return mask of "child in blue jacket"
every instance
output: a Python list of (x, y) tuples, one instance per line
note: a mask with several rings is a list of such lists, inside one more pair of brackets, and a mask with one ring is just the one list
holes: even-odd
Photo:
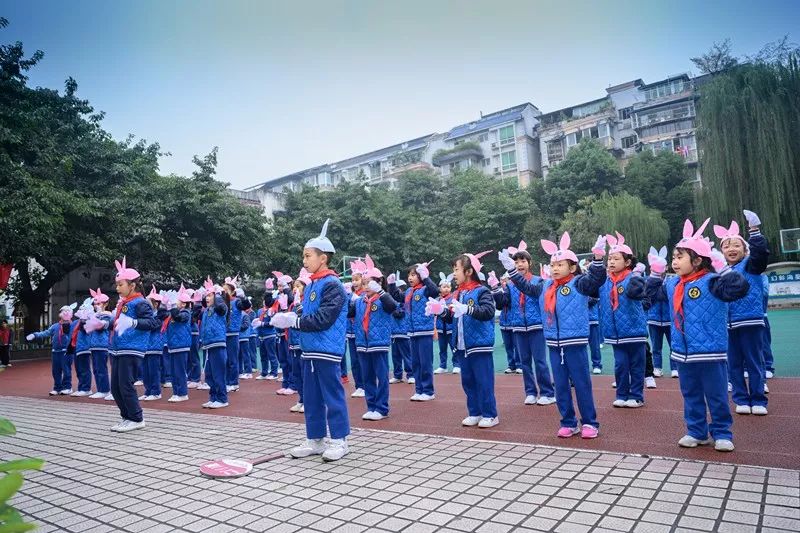
[(188, 401), (187, 360), (192, 345), (192, 299), (182, 284), (176, 296), (176, 302), (170, 301), (168, 305), (169, 309), (169, 314), (161, 328), (165, 335), (165, 340), (170, 361), (170, 366), (172, 378), (173, 395), (167, 400), (172, 403)]
[[(388, 382), (391, 384), (406, 382), (413, 384), (414, 380), (411, 363), (410, 346), (410, 340), (408, 334), (408, 316), (402, 306), (398, 306), (392, 314), (392, 349), (391, 347), (393, 375)], [(402, 291), (406, 284), (402, 279), (397, 279), (399, 272), (395, 274), (397, 288)]]
[(205, 381), (209, 386), (209, 401), (203, 404), (204, 408), (218, 409), (228, 407), (227, 366), (228, 347), (227, 342), (227, 322), (228, 308), (223, 296), (217, 294), (217, 288), (207, 280), (204, 288), (206, 307), (200, 323), (200, 343), (206, 354)]
[(147, 348), (144, 356), (143, 373), (144, 393), (139, 397), (139, 401), (154, 401), (162, 398), (162, 384), (167, 383), (162, 380), (163, 359), (165, 351), (164, 335), (162, 331), (162, 327), (165, 320), (169, 315), (168, 311), (162, 304), (163, 297), (156, 290), (153, 285), (147, 298), (154, 312), (154, 317), (158, 323), (158, 327), (150, 331)]
[[(727, 267), (721, 253), (711, 249), (711, 243), (702, 236), (708, 222), (708, 218), (696, 232), (689, 220), (685, 221), (682, 240), (678, 242), (672, 256), (672, 269), (678, 275), (665, 281), (660, 276), (666, 265), (650, 256), (651, 274), (647, 282), (647, 295), (650, 300), (667, 302), (671, 313), (671, 357), (678, 365), (680, 388), (684, 401), (684, 417), (688, 433), (678, 441), (679, 446), (690, 448), (714, 443), (716, 451), (726, 452), (733, 451), (732, 419), (727, 394), (727, 364), (728, 336), (726, 330), (728, 303), (738, 300), (747, 294), (749, 285), (744, 276)], [(707, 420), (709, 414), (711, 420), (710, 425)], [(712, 273), (712, 268), (720, 273)]]
[(269, 308), (272, 304), (272, 298), (268, 294), (264, 296), (263, 306), (257, 312), (254, 321), (258, 338), (261, 369), (260, 375), (256, 377), (256, 380), (273, 380), (277, 379), (279, 366), (276, 350), (277, 350), (277, 341), (275, 328), (269, 322), (271, 318)]
[(51, 325), (48, 329), (26, 335), (26, 341), (40, 340), (49, 337), (51, 341), (51, 367), (54, 384), (48, 395), (67, 395), (72, 393), (72, 366), (74, 355), (68, 354), (68, 349), (73, 333), (78, 326), (78, 321), (73, 321), (73, 310), (77, 307), (77, 303), (70, 306), (63, 306), (59, 312), (59, 321)]
[(96, 291), (90, 289), (94, 308), (94, 320), (89, 320), (84, 327), (88, 333), (91, 355), (91, 364), (97, 392), (88, 398), (93, 399), (103, 399), (107, 401), (114, 401), (113, 396), (110, 391), (108, 364), (110, 342), (110, 333), (113, 316), (106, 308), (110, 297), (104, 294), (99, 287)]

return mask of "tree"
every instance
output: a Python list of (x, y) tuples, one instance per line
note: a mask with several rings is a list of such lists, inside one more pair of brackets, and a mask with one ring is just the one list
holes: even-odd
[[(759, 212), (765, 234), (773, 244), (778, 243), (778, 229), (800, 226), (800, 178), (800, 123), (797, 119), (800, 114), (800, 55), (795, 53), (785, 62), (746, 64), (719, 75), (703, 86), (698, 104), (698, 139), (703, 148), (702, 158), (703, 186), (697, 193), (699, 219), (709, 216), (720, 223), (726, 223), (731, 219), (742, 220), (742, 208)], [(773, 245), (773, 256), (777, 255)]]
[(587, 139), (581, 141), (578, 146), (571, 149), (564, 160), (557, 166), (550, 171), (545, 182), (545, 192), (544, 199), (547, 212), (556, 219), (560, 219), (570, 206), (576, 206), (579, 200), (587, 196), (599, 195), (605, 192), (616, 194), (619, 189), (622, 178), (622, 173), (618, 164), (611, 154), (597, 142)]
[(715, 42), (709, 51), (697, 57), (690, 58), (692, 62), (702, 74), (714, 74), (732, 68), (738, 64), (738, 59), (732, 55), (730, 39), (726, 39), (722, 42)]
[(692, 185), (689, 180), (690, 174), (689, 169), (680, 155), (667, 151), (660, 151), (654, 155), (649, 149), (637, 154), (629, 160), (625, 170), (625, 178), (621, 189), (641, 199), (645, 206), (659, 210), (668, 223), (670, 230), (669, 243), (677, 242), (681, 237), (684, 220), (690, 217), (694, 208)]

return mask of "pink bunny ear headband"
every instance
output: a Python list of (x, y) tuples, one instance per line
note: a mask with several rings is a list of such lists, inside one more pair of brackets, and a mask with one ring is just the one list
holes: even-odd
[(233, 278), (229, 277), (225, 277), (224, 284), (227, 284), (231, 286), (235, 289), (238, 287), (239, 281), (238, 276), (234, 276)]
[[(521, 240), (518, 247), (508, 247), (507, 250), (510, 256), (513, 258), (513, 256), (519, 252), (527, 252), (527, 243), (523, 240)], [(529, 252), (528, 255), (530, 255)]]
[(182, 283), (177, 294), (177, 300), (183, 303), (187, 303), (192, 301), (192, 295), (189, 294)]
[(115, 277), (115, 281), (123, 281), (121, 280), (132, 281), (138, 279), (141, 275), (135, 270), (126, 266), (126, 257), (123, 257), (123, 262), (115, 261), (115, 265), (117, 270), (117, 273)]
[(272, 271), (273, 275), (275, 276), (277, 281), (280, 283), (288, 285), (292, 282), (292, 277), (279, 271)]
[(373, 261), (371, 257), (367, 254), (365, 257), (365, 264), (366, 268), (363, 274), (368, 277), (373, 279), (382, 278), (383, 276), (380, 270), (376, 268)]
[(216, 287), (213, 281), (209, 275), (205, 281), (203, 287), (205, 289), (206, 293), (216, 293)]
[(351, 275), (364, 275), (367, 270), (367, 265), (359, 259), (350, 263)]
[(149, 299), (160, 302), (163, 301), (163, 297), (156, 290), (154, 285), (151, 285), (151, 290), (147, 297)]
[(569, 247), (571, 240), (568, 232), (564, 232), (561, 238), (558, 247), (554, 242), (547, 240), (541, 240), (542, 249), (551, 256), (551, 263), (563, 260), (570, 260), (578, 264), (578, 259), (575, 253), (569, 249)]
[(725, 228), (724, 226), (714, 225), (713, 230), (717, 238), (720, 239), (720, 248), (723, 242), (729, 239), (738, 239), (742, 241), (747, 251), (749, 251), (749, 246), (746, 240), (740, 233), (740, 228), (737, 222), (733, 220), (729, 228)]
[(683, 234), (683, 238), (676, 244), (676, 248), (684, 248), (694, 251), (697, 255), (710, 258), (711, 256), (712, 246), (709, 240), (702, 235), (711, 218), (707, 218), (695, 232), (691, 222), (688, 218), (684, 223)]
[(472, 267), (475, 272), (479, 274), (483, 266), (480, 259), (494, 250), (488, 250), (475, 254), (466, 253), (462, 254), (469, 258)]
[(616, 233), (616, 238), (610, 234), (606, 235), (606, 239), (610, 246), (608, 253), (609, 255), (613, 253), (621, 253), (629, 255), (634, 255), (631, 249), (628, 245), (624, 244), (625, 240), (623, 236), (618, 232), (614, 232)]
[(545, 280), (550, 279), (551, 277), (550, 266), (548, 265), (540, 265), (540, 277)]
[(304, 285), (308, 286), (311, 282), (311, 276), (309, 272), (304, 268), (301, 268), (301, 269), (298, 275), (297, 280), (302, 282)]
[(103, 303), (109, 301), (109, 296), (105, 294), (104, 295), (99, 287), (97, 291), (91, 290), (91, 288), (89, 292), (95, 303)]

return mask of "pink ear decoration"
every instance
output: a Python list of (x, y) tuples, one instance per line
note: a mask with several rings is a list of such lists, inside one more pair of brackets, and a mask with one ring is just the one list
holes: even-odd
[(568, 232), (564, 232), (560, 240), (559, 247), (560, 250), (565, 251), (569, 249), (571, 243), (571, 239), (569, 234)]
[(310, 285), (312, 280), (311, 279), (310, 274), (305, 268), (301, 268), (301, 269), (298, 275), (297, 280), (303, 282), (306, 286)]
[(90, 288), (90, 293), (95, 303), (101, 303), (106, 302), (109, 300), (109, 296), (105, 294), (104, 295), (99, 287), (96, 291), (92, 291)]
[(117, 269), (117, 273), (115, 279), (117, 281), (123, 281), (121, 280), (132, 281), (138, 279), (140, 276), (136, 270), (131, 268), (127, 268), (126, 263), (126, 259), (124, 256), (122, 262), (116, 261), (115, 259), (115, 265)]
[(622, 253), (630, 255), (633, 255), (632, 249), (628, 245), (624, 244), (625, 240), (623, 234), (622, 236), (619, 232), (615, 232), (616, 236), (608, 235), (606, 237), (607, 242), (611, 245), (608, 251), (608, 254), (617, 253)]
[(684, 224), (682, 236), (684, 239), (687, 238), (692, 237), (694, 232), (692, 222), (688, 219), (686, 219)]
[(542, 239), (540, 242), (543, 249), (548, 255), (554, 255), (558, 250), (558, 246), (554, 242), (547, 240)]
[(149, 299), (160, 302), (163, 301), (163, 297), (156, 290), (154, 285), (152, 285), (151, 290), (147, 297)]
[(189, 295), (189, 294), (182, 283), (177, 294), (177, 300), (180, 302), (187, 303), (192, 301), (192, 296)]
[(698, 237), (702, 236), (702, 235), (710, 221), (710, 217), (708, 218), (707, 218), (697, 230), (693, 236)]
[(480, 273), (483, 265), (481, 264), (480, 259), (486, 255), (492, 252), (494, 250), (488, 250), (475, 254), (471, 254), (467, 253), (465, 254), (470, 260), (471, 265), (473, 269), (476, 273)]
[(611, 247), (617, 245), (618, 241), (616, 237), (612, 235), (608, 234), (606, 234), (606, 240)]
[(527, 243), (523, 240), (521, 240), (518, 247), (518, 251), (527, 251)]
[(713, 225), (713, 230), (717, 238), (722, 239), (726, 237), (728, 233), (728, 229), (722, 226), (717, 225)]
[(213, 293), (215, 292), (215, 288), (214, 284), (212, 280), (209, 275), (205, 281), (203, 286), (207, 293)]

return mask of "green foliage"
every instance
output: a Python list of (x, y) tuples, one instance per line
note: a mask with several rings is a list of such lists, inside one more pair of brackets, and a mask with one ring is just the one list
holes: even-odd
[(699, 218), (709, 216), (718, 223), (727, 224), (732, 218), (742, 222), (742, 208), (758, 212), (763, 223), (762, 230), (772, 244), (773, 257), (780, 257), (777, 246), (779, 229), (800, 226), (800, 152), (800, 67), (800, 54), (794, 52), (783, 62), (746, 64), (718, 75), (702, 87), (698, 110), (698, 137), (702, 145), (703, 188), (697, 195)]
[[(24, 478), (21, 472), (28, 470), (41, 470), (44, 464), (42, 459), (20, 459), (0, 463), (0, 473), (6, 473), (0, 480), (0, 533), (15, 533), (33, 530), (36, 526), (30, 523), (25, 523), (19, 512), (7, 502), (15, 495), (22, 486)], [(0, 436), (9, 436), (16, 434), (16, 428), (9, 420), (0, 418)]]

